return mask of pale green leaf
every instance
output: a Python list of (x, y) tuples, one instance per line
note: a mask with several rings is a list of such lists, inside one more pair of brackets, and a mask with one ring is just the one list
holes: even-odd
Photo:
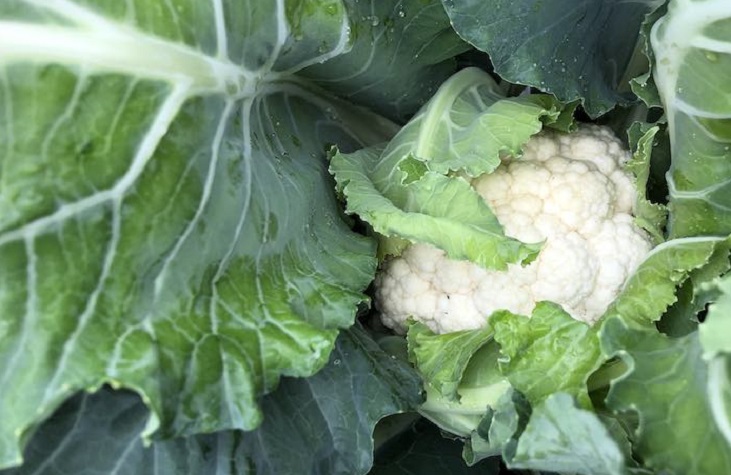
[(479, 368), (480, 379), (487, 380), (493, 378), (500, 379), (496, 364), (495, 352), (497, 348), (492, 344), (492, 351), (479, 351), (484, 347), (492, 342), (493, 331), (490, 326), (477, 330), (453, 332), (442, 334), (435, 334), (424, 325), (417, 322), (409, 327), (407, 336), (408, 344), (409, 358), (422, 375), (425, 384), (430, 386), (446, 399), (455, 401), (459, 399), (459, 388), (469, 364), (478, 352), (481, 354)]
[[(503, 269), (513, 262), (531, 262), (540, 247), (540, 243), (524, 244), (505, 236), (494, 214), (465, 179), (494, 171), (503, 156), (519, 155), (522, 145), (546, 125), (567, 131), (572, 125), (573, 106), (565, 107), (549, 96), (537, 95), (505, 99), (496, 83), (485, 73), (475, 68), (467, 68), (454, 75), (442, 85), (427, 105), (386, 145), (360, 150), (352, 154), (338, 153), (333, 157), (330, 168), (348, 202), (348, 212), (357, 214), (388, 240), (397, 238), (398, 246), (388, 243), (383, 246), (397, 253), (405, 241), (431, 244), (444, 250), (452, 258), (472, 261), (487, 268)], [(424, 166), (415, 166), (420, 161)]]
[(530, 317), (499, 311), (491, 316), (490, 321), (495, 331), (495, 340), (499, 343), (501, 352), (500, 369), (510, 382), (512, 386), (525, 395), (532, 404), (538, 404), (555, 392), (566, 392), (577, 398), (583, 407), (591, 407), (586, 384), (589, 377), (603, 362), (595, 329), (583, 322), (575, 320), (558, 305), (548, 302), (539, 302)]
[(512, 468), (520, 468), (586, 475), (620, 475), (628, 473), (625, 467), (625, 458), (617, 443), (595, 413), (577, 407), (570, 395), (558, 392), (551, 395), (541, 404), (535, 407), (525, 429), (519, 438), (514, 454), (508, 454), (507, 465)]
[(717, 269), (728, 254), (729, 243), (727, 239), (712, 237), (673, 239), (655, 247), (625, 284), (619, 295), (604, 314), (604, 320), (616, 315), (625, 321), (644, 326), (659, 319), (668, 307), (677, 301), (676, 288), (696, 272), (704, 273), (703, 267), (711, 265), (710, 269)]
[(608, 356), (619, 356), (629, 368), (628, 373), (613, 382), (606, 403), (614, 411), (632, 411), (639, 417), (639, 428), (631, 435), (634, 450), (647, 468), (660, 472), (679, 473), (731, 473), (731, 447), (714, 421), (713, 402), (708, 396), (709, 369), (702, 357), (702, 350), (696, 333), (681, 338), (671, 339), (651, 329), (632, 329), (616, 317), (606, 322), (601, 331), (602, 351)]
[(727, 355), (731, 355), (731, 275), (728, 275), (713, 282), (707, 284), (707, 287), (711, 287), (715, 289), (719, 292), (717, 299), (709, 306), (706, 318), (702, 325), (699, 326), (699, 337), (707, 358), (712, 358), (720, 354)]
[(692, 2), (673, 0), (668, 3), (668, 13), (653, 26), (651, 40), (655, 58), (653, 74), (667, 118), (673, 157), (668, 177), (670, 208), (669, 232), (672, 237), (731, 233), (731, 82), (727, 81), (731, 73), (731, 7), (726, 0), (701, 0)]

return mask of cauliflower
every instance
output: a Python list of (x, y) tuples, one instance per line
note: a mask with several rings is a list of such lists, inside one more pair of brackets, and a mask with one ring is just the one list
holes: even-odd
[(511, 264), (506, 271), (489, 270), (467, 261), (452, 260), (441, 250), (426, 244), (414, 244), (406, 248), (401, 255), (384, 263), (375, 281), (376, 304), (385, 325), (402, 333), (410, 316), (438, 333), (481, 328), (493, 312), (502, 309), (529, 316), (537, 301), (549, 300), (559, 304), (574, 318), (589, 323), (596, 322), (616, 297), (628, 276), (632, 274), (651, 249), (649, 236), (634, 223), (632, 214), (636, 196), (633, 178), (622, 168), (631, 156), (609, 129), (597, 126), (584, 126), (572, 134), (544, 132), (534, 137), (525, 145), (520, 159), (507, 159), (492, 173), (472, 179), (472, 185), (492, 209), (508, 235), (524, 242), (546, 242), (537, 259), (527, 266)]

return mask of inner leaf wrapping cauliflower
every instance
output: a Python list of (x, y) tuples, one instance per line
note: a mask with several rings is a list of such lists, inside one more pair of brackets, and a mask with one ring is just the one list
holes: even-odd
[(609, 129), (596, 126), (584, 126), (571, 134), (544, 132), (534, 137), (524, 146), (522, 158), (505, 161), (495, 172), (475, 178), (471, 184), (493, 210), (508, 236), (524, 242), (546, 241), (536, 260), (527, 266), (509, 265), (506, 271), (489, 270), (467, 261), (452, 260), (441, 250), (426, 244), (411, 244), (401, 255), (384, 263), (375, 281), (376, 303), (384, 325), (404, 333), (409, 317), (422, 322), (437, 333), (480, 328), (494, 311), (502, 309), (529, 316), (538, 301), (548, 300), (559, 304), (575, 319), (590, 323), (599, 319), (618, 294), (625, 281), (645, 258), (652, 246), (648, 234), (635, 224), (632, 215), (636, 194), (633, 177), (622, 168), (631, 156)]

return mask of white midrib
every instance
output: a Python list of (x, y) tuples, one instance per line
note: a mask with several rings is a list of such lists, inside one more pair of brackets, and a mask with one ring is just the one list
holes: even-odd
[(731, 446), (731, 423), (729, 419), (731, 408), (729, 404), (726, 392), (731, 385), (728, 375), (726, 361), (727, 355), (720, 355), (712, 359), (708, 364), (707, 396), (711, 410), (714, 416), (713, 418), (719, 431)]
[(444, 85), (439, 89), (445, 92), (435, 94), (436, 100), (430, 103), (424, 115), (423, 121), (417, 139), (416, 137), (413, 153), (418, 159), (429, 159), (428, 155), (428, 151), (436, 130), (445, 117), (446, 113), (461, 94), (469, 88), (481, 85), (491, 85), (486, 80), (487, 74), (475, 68), (468, 68), (461, 71), (450, 79), (447, 88)]
[[(704, 2), (691, 2), (687, 0), (675, 0), (669, 13), (654, 24), (650, 36), (655, 62), (653, 70), (653, 78), (660, 94), (667, 118), (669, 138), (672, 151), (676, 149), (677, 137), (676, 114), (684, 114), (694, 117), (722, 118), (717, 115), (699, 109), (683, 101), (678, 94), (678, 75), (687, 55), (692, 48), (699, 48), (720, 53), (729, 53), (729, 45), (703, 36), (703, 29), (713, 22), (728, 16), (728, 0), (712, 0)], [(674, 192), (671, 196), (678, 196), (673, 173), (673, 165), (666, 175), (666, 179), (670, 187)]]
[(152, 126), (140, 145), (128, 172), (117, 183), (114, 188), (62, 208), (57, 213), (33, 222), (29, 227), (8, 233), (0, 238), (0, 246), (6, 240), (12, 239), (14, 233), (20, 232), (26, 241), (33, 239), (49, 224), (63, 221), (67, 216), (59, 216), (59, 213), (66, 213), (70, 216), (78, 214), (82, 210), (94, 208), (107, 202), (112, 203), (112, 223), (111, 236), (105, 256), (98, 282), (88, 299), (86, 306), (79, 316), (76, 327), (63, 345), (63, 350), (58, 358), (56, 370), (47, 386), (39, 409), (43, 410), (51, 403), (57, 389), (62, 386), (61, 380), (64, 370), (76, 344), (94, 314), (96, 307), (112, 268), (121, 236), (121, 207), (124, 194), (141, 175), (152, 156), (157, 145), (169, 127), (186, 98), (186, 86), (178, 86), (172, 92), (160, 109)]
[(0, 21), (0, 65), (19, 62), (46, 64), (52, 63), (82, 66), (91, 73), (117, 73), (143, 79), (160, 80), (172, 83), (188, 82), (191, 94), (220, 93), (235, 96), (253, 95), (256, 85), (256, 73), (247, 70), (223, 58), (211, 57), (182, 44), (172, 42), (123, 27), (104, 29), (41, 25), (14, 21)]
[[(691, 48), (702, 48), (713, 52), (728, 53), (730, 45), (704, 36), (703, 29), (713, 22), (729, 16), (728, 0), (711, 0), (703, 2), (684, 0), (676, 0), (672, 6), (670, 13), (654, 24), (651, 33), (651, 42), (655, 58), (654, 72), (653, 77), (664, 103), (669, 125), (671, 144), (675, 142), (675, 113), (690, 108), (677, 97), (678, 74), (687, 55)], [(695, 114), (700, 115), (704, 111), (696, 110)]]
[[(23, 330), (23, 343), (29, 336), (37, 305), (37, 257), (33, 246), (36, 238), (55, 226), (96, 208), (109, 205), (112, 216), (111, 234), (96, 287), (90, 293), (85, 307), (76, 317), (74, 330), (65, 342), (38, 406), (38, 414), (46, 414), (59, 400), (77, 388), (78, 379), (67, 371), (80, 341), (94, 316), (108, 279), (113, 276), (113, 268), (122, 236), (122, 206), (125, 195), (139, 179), (154, 155), (156, 148), (187, 100), (196, 95), (223, 95), (228, 105), (220, 120), (212, 148), (216, 163), (220, 146), (224, 136), (226, 120), (239, 100), (243, 103), (244, 117), (248, 117), (253, 100), (265, 84), (316, 62), (322, 62), (345, 51), (348, 46), (349, 31), (347, 18), (343, 18), (339, 40), (332, 50), (277, 74), (271, 72), (289, 35), (285, 12), (285, 0), (276, 0), (276, 40), (269, 60), (255, 72), (229, 61), (223, 0), (213, 0), (217, 50), (215, 55), (208, 55), (187, 45), (155, 36), (120, 23), (113, 22), (69, 0), (23, 0), (43, 10), (47, 9), (71, 22), (72, 26), (39, 24), (16, 21), (0, 21), (0, 76), (6, 67), (13, 64), (64, 65), (79, 71), (83, 77), (108, 74), (117, 74), (140, 80), (162, 81), (170, 85), (170, 89), (138, 147), (129, 168), (112, 187), (71, 203), (62, 204), (51, 214), (31, 221), (13, 230), (0, 234), (0, 247), (12, 241), (25, 241), (32, 256), (28, 263), (28, 323)], [(252, 140), (248, 122), (244, 121), (241, 132), (244, 142), (243, 153), (247, 167), (252, 154)], [(232, 243), (238, 242), (252, 201), (248, 195)], [(235, 251), (233, 244), (221, 262), (216, 278), (220, 277)], [(21, 343), (11, 362), (21, 361), (26, 344)], [(154, 415), (144, 433), (149, 436), (159, 422)], [(201, 218), (207, 199), (205, 195), (195, 218)], [(116, 346), (111, 370), (121, 354), (121, 346)], [(217, 332), (215, 308), (212, 314), (212, 331)], [(28, 426), (21, 426), (15, 431), (18, 439)], [(157, 293), (164, 286), (165, 274), (157, 284)], [(1, 377), (7, 377), (11, 372), (9, 366)], [(214, 183), (210, 179), (206, 185), (210, 190)]]

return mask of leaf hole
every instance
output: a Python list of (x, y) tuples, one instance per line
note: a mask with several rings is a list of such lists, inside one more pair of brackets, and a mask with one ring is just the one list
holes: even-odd
[(697, 319), (699, 323), (703, 323), (706, 320), (708, 311), (710, 304), (710, 302), (705, 304), (704, 309), (700, 311), (697, 315)]

